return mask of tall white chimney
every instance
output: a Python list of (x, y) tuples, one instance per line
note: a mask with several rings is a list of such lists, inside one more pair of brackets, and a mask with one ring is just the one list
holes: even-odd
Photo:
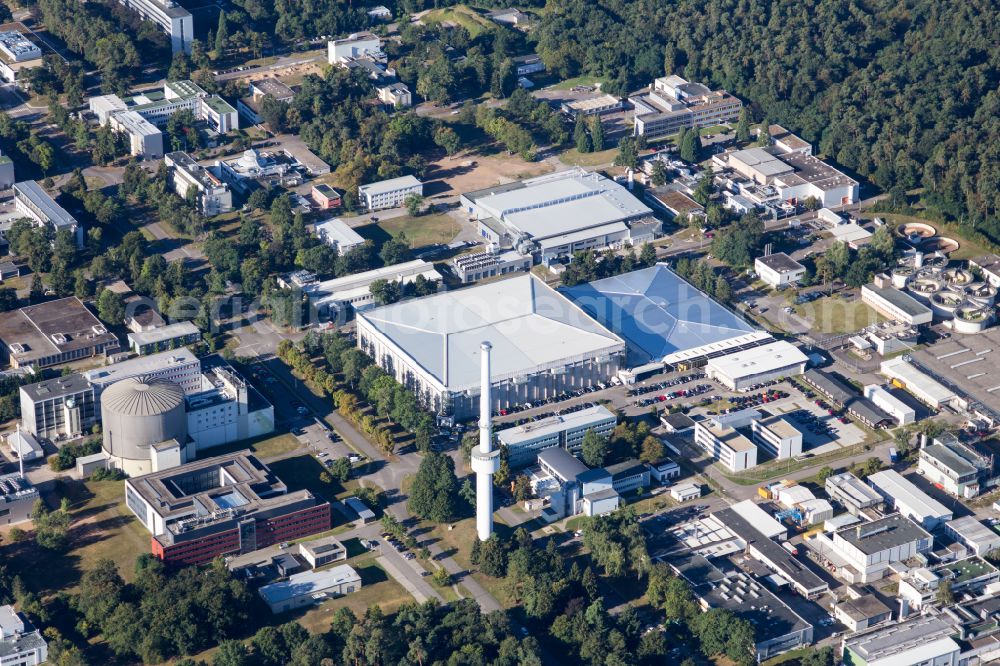
[(499, 451), (492, 448), (492, 424), (491, 419), (492, 411), (490, 358), (492, 346), (487, 340), (481, 343), (481, 374), (479, 430), (480, 440), (479, 447), (472, 451), (471, 460), (473, 470), (476, 474), (476, 517), (477, 531), (480, 541), (488, 540), (493, 531), (493, 505), (492, 478), (499, 468)]

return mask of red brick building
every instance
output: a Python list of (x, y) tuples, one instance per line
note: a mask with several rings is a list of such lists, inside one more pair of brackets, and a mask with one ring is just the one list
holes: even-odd
[(126, 503), (151, 533), (151, 553), (171, 565), (204, 564), (219, 556), (244, 553), (327, 530), (331, 525), (330, 505), (305, 490), (290, 492), (265, 464), (247, 451), (241, 451), (126, 480)]

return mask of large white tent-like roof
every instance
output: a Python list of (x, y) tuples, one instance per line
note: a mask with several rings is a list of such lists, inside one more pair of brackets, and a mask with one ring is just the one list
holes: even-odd
[(474, 389), (479, 385), (480, 345), (486, 340), (492, 344), (492, 380), (498, 381), (563, 367), (569, 363), (621, 352), (625, 345), (619, 337), (591, 318), (562, 295), (530, 274), (360, 312), (358, 316), (441, 385), (451, 391)]

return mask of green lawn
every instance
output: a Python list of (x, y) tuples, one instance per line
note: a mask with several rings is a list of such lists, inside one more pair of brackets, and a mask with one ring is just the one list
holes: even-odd
[(554, 89), (559, 90), (569, 90), (576, 86), (595, 86), (604, 84), (604, 80), (597, 77), (585, 75), (564, 80), (550, 87)]
[(124, 504), (124, 481), (83, 482), (65, 479), (60, 484), (59, 494), (68, 498), (71, 504), (70, 548), (64, 553), (57, 553), (38, 548), (31, 539), (14, 545), (5, 539), (0, 558), (8, 564), (11, 573), (22, 576), (30, 589), (42, 595), (63, 591), (74, 592), (84, 572), (92, 568), (99, 559), (108, 558), (117, 563), (121, 574), (127, 580), (133, 580), (135, 559), (141, 554), (150, 552), (150, 535)]
[(349, 608), (360, 618), (370, 606), (379, 605), (387, 615), (393, 613), (402, 605), (413, 601), (411, 595), (398, 583), (375, 561), (371, 560), (362, 565), (351, 562), (362, 578), (362, 588), (356, 592), (325, 602), (311, 608), (296, 620), (311, 633), (320, 634), (329, 630), (334, 610), (343, 607)]
[(617, 148), (613, 148), (597, 152), (587, 153), (579, 153), (574, 147), (562, 153), (558, 158), (566, 164), (585, 167), (612, 164), (617, 154)]
[(964, 260), (992, 253), (994, 250), (986, 246), (968, 239), (962, 235), (962, 230), (958, 225), (928, 220), (919, 217), (893, 213), (882, 213), (866, 212), (865, 214), (874, 217), (879, 217), (891, 225), (893, 229), (900, 224), (911, 222), (928, 224), (936, 228), (938, 236), (954, 238), (960, 243), (960, 248), (948, 257), (953, 260)]
[(262, 459), (266, 461), (287, 455), (304, 447), (295, 436), (287, 433), (277, 435), (267, 436), (251, 442), (241, 441), (210, 449), (203, 457), (213, 457), (236, 451), (248, 449)]
[(457, 221), (447, 214), (427, 214), (415, 217), (407, 215), (380, 221), (376, 223), (357, 227), (356, 231), (365, 238), (370, 238), (378, 244), (404, 231), (413, 249), (435, 244), (449, 244), (461, 231), (461, 226)]
[(883, 317), (878, 314), (861, 301), (859, 296), (848, 300), (834, 296), (821, 298), (815, 301), (794, 306), (797, 314), (812, 322), (813, 329), (823, 333), (834, 334), (852, 332), (874, 323), (884, 321)]
[(466, 29), (473, 39), (485, 29), (491, 27), (491, 22), (475, 11), (464, 5), (457, 5), (449, 8), (431, 10), (420, 19), (424, 24), (429, 25), (447, 22), (456, 24)]

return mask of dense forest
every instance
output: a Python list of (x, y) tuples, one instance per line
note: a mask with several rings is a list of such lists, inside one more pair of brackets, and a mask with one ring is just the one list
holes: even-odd
[(668, 71), (723, 87), (753, 104), (758, 117), (782, 123), (816, 144), (821, 152), (887, 191), (926, 188), (924, 202), (944, 215), (970, 223), (994, 240), (1000, 240), (1000, 169), (997, 158), (1000, 150), (1000, 98), (997, 91), (1000, 55), (995, 46), (1000, 40), (1000, 6), (987, 1), (883, 0), (682, 0), (666, 3), (655, 0), (549, 0), (537, 31), (538, 49), (550, 69), (565, 77), (584, 73), (606, 77), (618, 88), (635, 88)]

